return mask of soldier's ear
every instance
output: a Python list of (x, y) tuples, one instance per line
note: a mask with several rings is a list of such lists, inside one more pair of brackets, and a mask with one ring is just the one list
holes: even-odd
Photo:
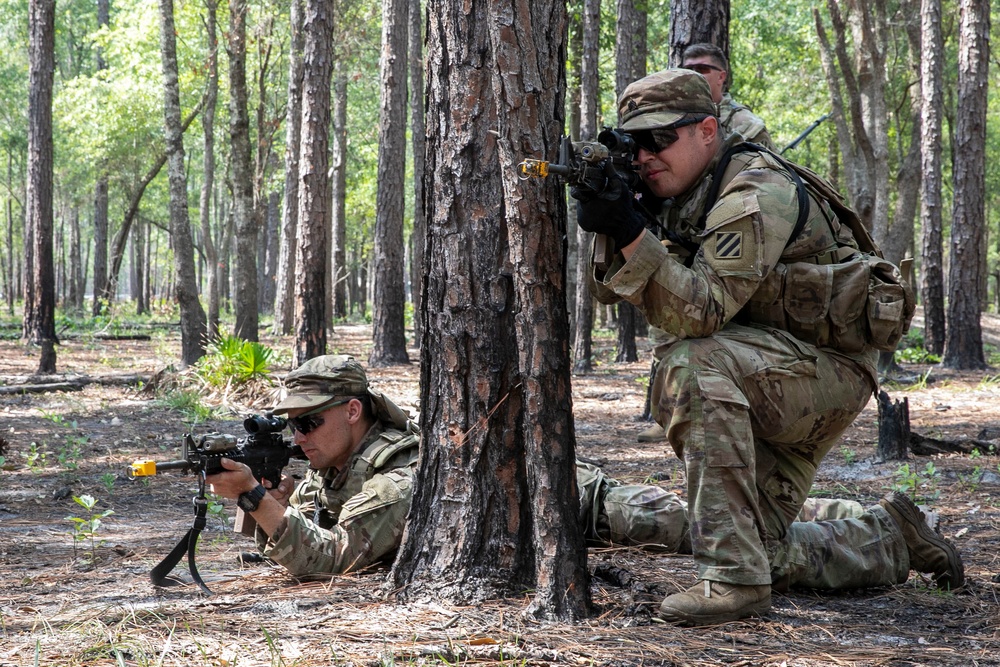
[(364, 412), (363, 405), (360, 400), (353, 398), (346, 405), (348, 412), (348, 421), (353, 424), (359, 421), (363, 416)]
[(698, 135), (705, 145), (708, 145), (713, 143), (719, 133), (719, 126), (718, 119), (714, 116), (707, 116), (702, 122), (698, 124)]

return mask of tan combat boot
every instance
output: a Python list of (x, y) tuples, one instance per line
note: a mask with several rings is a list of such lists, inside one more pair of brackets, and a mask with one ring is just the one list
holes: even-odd
[(664, 599), (660, 607), (660, 617), (669, 622), (681, 625), (709, 625), (723, 623), (765, 614), (771, 607), (771, 588), (767, 585), (741, 585), (702, 580), (686, 591), (671, 595)]
[(964, 569), (961, 558), (956, 548), (938, 533), (929, 527), (920, 509), (906, 496), (892, 491), (880, 501), (880, 505), (889, 513), (899, 527), (906, 543), (912, 569), (922, 573), (931, 573), (938, 588), (947, 589), (957, 589), (964, 584)]
[(660, 442), (664, 441), (666, 437), (664, 428), (658, 424), (654, 422), (652, 426), (640, 432), (637, 436), (637, 441), (641, 443), (647, 443)]

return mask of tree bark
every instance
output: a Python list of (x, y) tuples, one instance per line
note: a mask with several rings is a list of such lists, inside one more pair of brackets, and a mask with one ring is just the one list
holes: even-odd
[(28, 116), (28, 151), (26, 205), (26, 227), (31, 230), (30, 235), (26, 233), (26, 244), (30, 242), (31, 269), (27, 292), (31, 294), (31, 308), (26, 305), (24, 327), (29, 341), (40, 346), (38, 374), (51, 374), (56, 372), (56, 357), (55, 346), (58, 342), (55, 330), (55, 288), (53, 258), (53, 140), (52, 108), (55, 59), (55, 0), (33, 0), (29, 5), (29, 93)]
[(729, 47), (730, 0), (670, 0), (670, 29), (669, 36), (670, 48), (668, 61), (671, 67), (678, 67), (682, 61), (683, 52), (689, 45), (697, 43), (710, 43), (721, 49), (728, 59)]
[(332, 127), (332, 140), (333, 148), (331, 153), (332, 165), (332, 212), (330, 262), (329, 274), (331, 281), (332, 301), (332, 315), (334, 319), (346, 318), (348, 314), (347, 305), (347, 291), (350, 275), (347, 264), (346, 246), (347, 132), (347, 78), (339, 63), (335, 65), (332, 107), (333, 120)]
[(281, 237), (276, 284), (274, 334), (289, 334), (293, 332), (296, 243), (298, 216), (299, 159), (302, 112), (302, 89), (304, 35), (302, 26), (303, 16), (303, 0), (290, 0), (290, 15), (291, 42), (290, 46), (286, 120), (284, 200), (282, 214)]
[[(599, 130), (598, 125), (600, 91), (599, 84), (600, 0), (584, 0), (582, 26), (582, 54), (580, 70), (580, 140), (595, 140)], [(577, 240), (576, 282), (574, 352), (573, 370), (577, 373), (588, 373), (592, 371), (592, 333), (594, 321), (594, 303), (588, 284), (589, 263), (594, 235), (574, 224)], [(575, 219), (575, 206), (569, 213)]]
[(194, 255), (187, 201), (187, 180), (185, 170), (183, 140), (176, 54), (176, 37), (173, 15), (173, 0), (160, 0), (161, 34), (160, 41), (164, 81), (164, 123), (167, 149), (170, 199), (170, 228), (176, 278), (176, 294), (180, 310), (181, 326), (181, 366), (186, 367), (193, 364), (204, 355), (204, 340), (206, 329), (205, 313), (200, 302), (195, 277)]
[(407, 26), (408, 0), (384, 0), (382, 19), (382, 55), (380, 61), (381, 103), (380, 108), (378, 164), (374, 253), (373, 345), (368, 360), (369, 366), (376, 367), (409, 362), (404, 326), (405, 306), (405, 292), (403, 276), (403, 241), (404, 187), (406, 142), (405, 138)]
[(295, 299), (295, 361), (297, 365), (326, 352), (325, 274), (326, 270), (326, 230), (330, 200), (328, 169), (328, 154), (330, 115), (330, 84), (333, 65), (332, 39), (335, 18), (333, 0), (306, 0), (303, 21), (304, 40), (302, 98), (301, 147), (299, 162), (299, 196)]
[[(627, 86), (634, 81), (646, 76), (646, 64), (647, 16), (644, 8), (640, 8), (634, 0), (618, 0), (616, 55), (616, 98), (620, 96)], [(638, 313), (634, 305), (622, 300), (618, 305), (618, 360), (623, 361), (634, 361), (638, 359), (635, 337), (636, 333), (635, 324)], [(672, 32), (678, 16), (672, 13), (675, 18), (671, 25)], [(724, 0), (727, 17), (728, 15), (728, 2)], [(690, 8), (693, 12), (695, 7)]]
[(410, 129), (413, 154), (413, 217), (412, 222), (410, 268), (411, 299), (413, 307), (413, 334), (414, 346), (419, 348), (422, 335), (420, 312), (422, 305), (421, 288), (423, 266), (426, 219), (423, 184), (425, 159), (426, 129), (424, 114), (424, 62), (422, 49), (423, 41), (421, 0), (408, 0), (408, 57), (410, 104)]
[(948, 325), (942, 362), (945, 367), (959, 369), (980, 369), (986, 367), (983, 350), (980, 317), (982, 298), (982, 270), (981, 255), (984, 251), (985, 209), (985, 159), (988, 76), (989, 62), (989, 30), (990, 4), (988, 0), (960, 0), (959, 23), (959, 70), (957, 98), (962, 101), (957, 111), (953, 178), (954, 188), (949, 279)]
[(230, 93), (230, 127), (232, 191), (232, 212), (236, 231), (235, 240), (234, 306), (236, 315), (234, 334), (247, 341), (258, 341), (258, 316), (257, 245), (259, 221), (254, 203), (254, 177), (250, 144), (246, 73), (246, 32), (247, 8), (246, 0), (229, 0), (230, 26), (228, 42)]
[(878, 438), (877, 453), (880, 461), (892, 461), (907, 460), (910, 440), (910, 426), (908, 406), (908, 399), (904, 397), (903, 401), (892, 401), (886, 391), (879, 391), (877, 399), (878, 403)]
[(427, 158), (425, 188), (428, 207), (421, 365), (421, 455), (416, 474), (407, 528), (391, 576), (403, 599), (424, 595), (469, 602), (505, 596), (534, 586), (534, 557), (524, 453), (521, 443), (524, 387), (520, 384), (514, 328), (515, 295), (510, 274), (496, 137), (497, 117), (491, 82), (490, 48), (487, 30), (487, 0), (473, 0), (464, 9), (449, 0), (427, 0)]
[(74, 205), (69, 213), (70, 221), (69, 256), (69, 289), (66, 306), (71, 310), (78, 313), (82, 311), (83, 307), (85, 285), (82, 279), (80, 217), (78, 208)]
[(928, 352), (939, 355), (943, 353), (946, 328), (944, 304), (943, 235), (941, 190), (942, 180), (943, 50), (941, 0), (922, 0), (921, 23), (923, 50), (921, 69), (921, 170), (922, 174), (921, 195), (921, 294), (924, 312), (924, 347)]
[[(103, 165), (95, 186), (93, 227), (94, 245), (94, 277), (92, 313), (96, 318), (107, 304), (102, 297), (108, 278), (108, 238), (109, 230), (108, 191), (108, 178)], [(107, 27), (110, 22), (110, 0), (97, 0), (98, 27)], [(96, 69), (100, 71), (106, 69), (102, 48), (96, 47)]]
[(202, 245), (207, 265), (207, 282), (206, 286), (208, 309), (207, 329), (210, 337), (219, 336), (220, 301), (218, 279), (218, 250), (214, 241), (211, 224), (212, 197), (215, 189), (215, 154), (214, 125), (218, 91), (218, 27), (217, 18), (218, 0), (203, 0), (207, 14), (206, 23), (206, 36), (208, 44), (206, 89), (202, 120), (203, 134), (203, 178), (199, 202), (199, 218), (202, 234)]
[[(575, 620), (587, 617), (590, 602), (586, 547), (579, 512), (570, 368), (569, 327), (566, 305), (566, 211), (563, 186), (555, 182), (529, 189), (517, 178), (515, 166), (526, 156), (547, 152), (554, 158), (564, 123), (566, 76), (566, 9), (561, 3), (520, 3), (515, 0), (491, 0), (490, 7), (490, 37), (494, 55), (493, 86), (498, 111), (500, 168), (517, 306), (515, 317), (521, 389), (525, 407), (521, 435), (528, 464), (527, 471), (535, 560), (535, 594), (529, 611), (546, 619)], [(540, 116), (539, 110), (553, 110)]]

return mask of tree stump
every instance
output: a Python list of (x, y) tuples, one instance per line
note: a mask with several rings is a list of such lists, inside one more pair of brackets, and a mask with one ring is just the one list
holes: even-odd
[(889, 396), (884, 390), (880, 390), (878, 397), (878, 417), (879, 421), (877, 453), (881, 461), (895, 461), (908, 459), (908, 450), (910, 438), (910, 426), (908, 408), (908, 399), (904, 398), (902, 402), (892, 401)]

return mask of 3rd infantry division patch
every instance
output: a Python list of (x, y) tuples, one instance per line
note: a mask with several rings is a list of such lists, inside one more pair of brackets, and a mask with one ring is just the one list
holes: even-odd
[(716, 232), (716, 241), (715, 256), (720, 259), (739, 259), (742, 255), (742, 232), (738, 231)]

